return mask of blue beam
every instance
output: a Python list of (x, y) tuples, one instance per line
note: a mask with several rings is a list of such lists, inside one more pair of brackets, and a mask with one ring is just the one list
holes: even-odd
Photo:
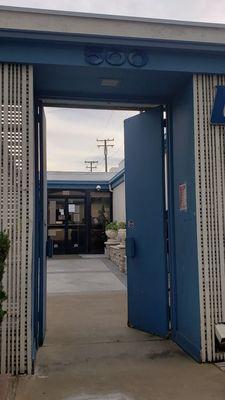
[[(2, 37), (0, 45), (0, 62), (30, 63), (34, 65), (49, 65), (90, 67), (85, 58), (86, 46), (68, 41), (66, 41), (66, 36), (64, 42), (60, 42), (56, 40), (47, 41), (30, 39), (28, 40), (9, 39)], [(224, 46), (219, 46), (222, 51), (218, 51), (218, 46), (208, 46), (204, 51), (197, 51), (193, 43), (192, 50), (188, 44), (188, 50), (170, 48), (159, 46), (157, 49), (154, 45), (150, 48), (143, 41), (140, 48), (144, 50), (148, 60), (146, 65), (142, 67), (142, 70), (155, 71), (170, 71), (196, 73), (224, 73), (225, 67), (225, 57)], [(104, 60), (98, 67), (101, 71), (101, 68), (112, 69), (126, 69), (131, 70), (136, 68), (129, 64), (127, 57), (125, 63), (120, 66), (112, 66)], [(123, 39), (116, 39), (118, 49), (126, 54), (129, 50), (128, 46), (124, 47), (120, 44), (123, 43)], [(103, 51), (108, 51), (114, 48), (112, 45), (104, 46)], [(131, 48), (135, 46), (135, 40), (130, 39), (129, 41)]]

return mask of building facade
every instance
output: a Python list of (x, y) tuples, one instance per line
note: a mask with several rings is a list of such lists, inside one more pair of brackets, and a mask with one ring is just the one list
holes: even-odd
[[(223, 330), (225, 322), (225, 259), (224, 248), (225, 226), (224, 200), (225, 196), (225, 130), (224, 126), (225, 84), (225, 25), (210, 24), (98, 15), (4, 7), (0, 7), (0, 73), (1, 119), (0, 156), (1, 177), (0, 192), (0, 228), (8, 232), (11, 245), (3, 285), (7, 292), (7, 300), (4, 304), (6, 315), (1, 326), (1, 373), (32, 373), (38, 347), (43, 344), (45, 335), (46, 291), (46, 249), (47, 233), (45, 129), (44, 106), (54, 106), (138, 110), (140, 114), (125, 121), (126, 199), (128, 285), (128, 323), (137, 329), (171, 338), (189, 354), (200, 362), (223, 361), (225, 357)], [(165, 127), (166, 131), (168, 170), (168, 234), (166, 235), (164, 147)], [(72, 211), (74, 220), (78, 213)], [(164, 244), (168, 235), (169, 245)]]
[(53, 254), (74, 254), (85, 253), (100, 254), (104, 252), (104, 242), (106, 241), (105, 228), (107, 224), (113, 220), (121, 221), (125, 222), (124, 168), (121, 171), (112, 173), (102, 173), (94, 172), (90, 173), (62, 172), (48, 172), (47, 176), (48, 190), (48, 238), (52, 239), (53, 249)]

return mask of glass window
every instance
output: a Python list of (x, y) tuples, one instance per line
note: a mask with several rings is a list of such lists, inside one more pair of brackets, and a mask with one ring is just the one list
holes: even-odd
[(69, 253), (82, 253), (86, 251), (86, 230), (85, 226), (79, 226), (75, 227), (69, 227), (68, 230), (68, 238), (67, 249)]
[(49, 199), (48, 204), (48, 222), (50, 225), (53, 224), (61, 225), (65, 223), (65, 200), (63, 199)]
[(85, 224), (85, 204), (84, 199), (68, 199), (68, 224)]
[(64, 252), (65, 240), (65, 229), (63, 228), (52, 228), (48, 229), (48, 235), (53, 241), (53, 248), (54, 254), (58, 254), (62, 252)]
[(111, 199), (110, 193), (102, 193), (100, 194), (96, 193), (92, 193), (91, 196), (91, 225), (94, 226), (105, 227), (106, 224), (110, 222)]

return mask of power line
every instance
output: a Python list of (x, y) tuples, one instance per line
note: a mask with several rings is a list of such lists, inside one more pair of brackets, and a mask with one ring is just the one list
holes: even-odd
[(83, 163), (87, 164), (86, 166), (87, 170), (88, 168), (90, 172), (93, 172), (93, 169), (97, 169), (97, 167), (98, 161), (90, 160), (89, 161), (87, 160)]
[[(113, 156), (114, 157), (117, 153), (118, 155), (119, 151), (123, 149), (124, 151), (123, 146), (124, 148), (124, 144), (121, 144), (121, 145), (112, 150), (111, 154), (110, 152), (110, 156), (111, 160)], [(103, 158), (101, 158), (98, 165), (98, 168), (101, 168), (104, 164), (105, 159)], [(123, 157), (124, 159), (124, 156)]]
[(124, 144), (122, 143), (121, 145), (112, 150), (111, 154), (111, 158), (121, 150), (123, 149), (124, 152)]
[(113, 111), (115, 110), (111, 110), (109, 116), (108, 114), (108, 118), (106, 120), (105, 126), (103, 128), (101, 134), (100, 132), (100, 136), (103, 136), (104, 133), (108, 127), (109, 123), (110, 123), (113, 116)]
[(108, 172), (108, 148), (110, 147), (114, 147), (114, 144), (107, 144), (110, 142), (114, 142), (114, 138), (110, 139), (97, 139), (97, 142), (100, 143), (98, 142), (102, 143), (101, 142), (104, 144), (99, 144), (98, 145), (98, 149), (99, 148), (103, 147), (104, 151), (105, 165), (105, 172)]

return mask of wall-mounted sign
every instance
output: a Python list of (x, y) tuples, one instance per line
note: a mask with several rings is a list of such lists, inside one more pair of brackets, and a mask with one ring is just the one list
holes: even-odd
[(133, 50), (129, 52), (125, 50), (117, 49), (110, 49), (98, 47), (89, 47), (85, 49), (85, 60), (88, 64), (93, 65), (99, 65), (105, 62), (113, 66), (120, 66), (128, 62), (132, 66), (137, 68), (142, 67), (146, 65), (148, 61), (148, 56), (146, 52), (142, 50)]
[(216, 95), (214, 101), (211, 118), (211, 123), (217, 125), (224, 125), (225, 123), (225, 112), (224, 114), (225, 106), (225, 86), (218, 86), (220, 85), (216, 86)]
[(185, 183), (179, 185), (179, 210), (182, 211), (187, 211), (187, 184)]

